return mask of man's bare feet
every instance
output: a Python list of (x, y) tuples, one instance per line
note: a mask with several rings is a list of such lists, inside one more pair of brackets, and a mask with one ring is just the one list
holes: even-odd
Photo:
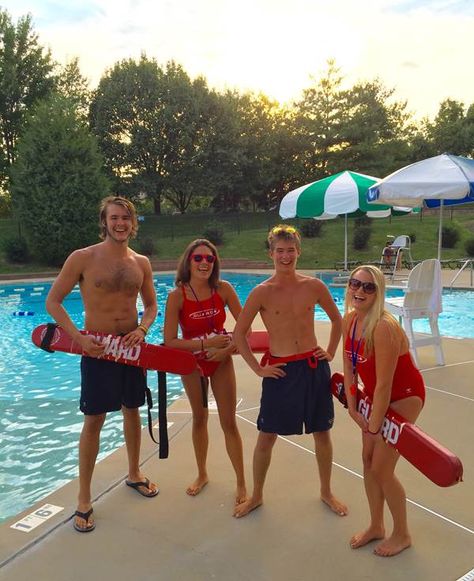
[(383, 539), (385, 535), (384, 529), (382, 528), (369, 527), (369, 528), (363, 531), (359, 532), (352, 536), (350, 540), (350, 545), (352, 549), (356, 549), (361, 547), (375, 540)]
[(241, 485), (243, 486), (237, 486), (236, 494), (235, 499), (235, 504), (236, 506), (243, 503), (247, 501), (248, 499), (247, 493), (245, 485)]
[(202, 478), (198, 477), (186, 490), (186, 493), (191, 496), (197, 496), (208, 483), (208, 479), (206, 478)]
[(257, 500), (251, 498), (235, 506), (233, 516), (237, 518), (240, 518), (245, 516), (260, 506), (261, 506), (263, 501), (261, 499)]
[(321, 500), (327, 505), (328, 505), (331, 510), (340, 516), (345, 516), (348, 514), (348, 510), (347, 506), (338, 500), (335, 496), (331, 494), (327, 496), (321, 496)]
[(404, 550), (411, 546), (411, 538), (409, 535), (399, 536), (393, 536), (392, 536), (378, 544), (374, 550), (374, 554), (384, 557), (389, 557), (394, 556), (400, 553)]

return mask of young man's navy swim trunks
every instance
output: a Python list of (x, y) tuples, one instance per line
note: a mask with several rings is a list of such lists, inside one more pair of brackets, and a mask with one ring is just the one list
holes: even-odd
[(83, 356), (81, 360), (81, 386), (80, 409), (85, 415), (95, 415), (120, 410), (122, 405), (131, 409), (140, 407), (145, 401), (146, 371), (142, 368), (96, 358)]
[(298, 355), (290, 358), (281, 358), (270, 356), (269, 364), (287, 361), (283, 368), (287, 376), (276, 379), (272, 378), (264, 378), (262, 384), (262, 394), (260, 411), (257, 422), (258, 430), (265, 432), (283, 435), (302, 434), (304, 425), (305, 433), (327, 431), (332, 427), (334, 420), (334, 409), (330, 383), (330, 369), (327, 361), (318, 359), (311, 353), (301, 355), (301, 360)]

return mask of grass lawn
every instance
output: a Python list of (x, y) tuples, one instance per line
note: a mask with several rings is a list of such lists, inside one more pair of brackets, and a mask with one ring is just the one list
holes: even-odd
[[(224, 226), (225, 240), (219, 251), (223, 258), (244, 258), (261, 261), (266, 258), (265, 241), (268, 229), (281, 221), (276, 212), (250, 214), (214, 215), (186, 215), (146, 216), (140, 226), (138, 239), (132, 242), (132, 247), (139, 251), (142, 239), (152, 238), (157, 253), (151, 258), (176, 259), (190, 241), (201, 236), (207, 224), (213, 221), (219, 222)], [(437, 256), (438, 211), (423, 211), (423, 214), (373, 220), (371, 227), (372, 232), (367, 249), (360, 251), (353, 250), (352, 239), (356, 227), (354, 219), (349, 219), (348, 234), (348, 260), (371, 261), (379, 260), (387, 235), (417, 235), (412, 247), (412, 254), (414, 261)], [(303, 238), (303, 252), (299, 262), (300, 268), (334, 268), (334, 263), (344, 259), (344, 218), (325, 221), (319, 238)], [(454, 249), (443, 249), (442, 259), (460, 258), (467, 255), (463, 245), (467, 239), (474, 237), (474, 207), (470, 205), (449, 210), (445, 209), (443, 224), (455, 225), (460, 233), (460, 239)], [(0, 273), (10, 273), (43, 272), (52, 269), (38, 261), (20, 266), (7, 263), (2, 252), (0, 256)], [(0, 224), (0, 247), (3, 241), (17, 234), (19, 228), (12, 219), (1, 219)], [(293, 224), (301, 227), (305, 220), (288, 220)]]

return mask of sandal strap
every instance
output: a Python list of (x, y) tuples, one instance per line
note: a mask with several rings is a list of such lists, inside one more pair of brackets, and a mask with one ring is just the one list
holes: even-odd
[(73, 516), (79, 516), (77, 517), (84, 519), (87, 523), (89, 519), (93, 512), (93, 507), (86, 512), (81, 512), (77, 510), (75, 511), (75, 515)]

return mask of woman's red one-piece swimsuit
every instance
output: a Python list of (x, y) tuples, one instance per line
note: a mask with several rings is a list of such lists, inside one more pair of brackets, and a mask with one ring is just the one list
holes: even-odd
[[(425, 387), (423, 377), (414, 363), (409, 352), (399, 356), (393, 377), (391, 395), (391, 402), (414, 396), (420, 397), (424, 404), (425, 398)], [(364, 354), (365, 348), (365, 342), (361, 338), (360, 348), (357, 357), (357, 362), (356, 369), (364, 385), (364, 392), (373, 400), (376, 383), (376, 367), (375, 354), (374, 350), (368, 355)], [(352, 344), (351, 333), (348, 333), (345, 344), (345, 355), (352, 364)]]
[[(226, 318), (225, 306), (223, 301), (219, 294), (213, 289), (211, 296), (207, 299), (202, 301), (192, 300), (186, 297), (184, 285), (181, 286), (183, 297), (183, 304), (179, 314), (179, 322), (184, 339), (205, 339), (211, 334), (220, 333), (225, 332), (224, 325)], [(206, 361), (206, 351), (197, 354), (196, 356), (203, 373), (207, 377), (212, 376), (221, 362)]]

